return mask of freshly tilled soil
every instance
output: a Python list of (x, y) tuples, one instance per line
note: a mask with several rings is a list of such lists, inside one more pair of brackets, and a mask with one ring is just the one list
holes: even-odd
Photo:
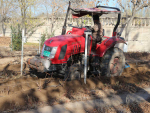
[[(17, 109), (17, 110), (25, 108), (33, 108), (38, 106), (47, 105), (62, 104), (62, 103), (78, 101), (91, 99), (96, 98), (100, 98), (108, 96), (112, 94), (112, 93), (117, 94), (119, 94), (125, 92), (129, 92), (133, 93), (139, 91), (142, 87), (146, 87), (150, 86), (150, 65), (148, 64), (144, 64), (138, 65), (134, 64), (130, 64), (130, 68), (125, 69), (122, 75), (123, 76), (109, 78), (101, 76), (102, 77), (92, 77), (87, 79), (87, 84), (84, 84), (83, 79), (79, 80), (67, 81), (63, 81), (62, 79), (56, 78), (43, 78), (31, 77), (27, 74), (26, 76), (22, 77), (18, 77), (18, 75), (9, 78), (4, 81), (1, 78), (0, 85), (0, 111), (11, 109)], [(17, 64), (15, 65), (11, 65), (7, 67), (7, 71), (15, 71), (19, 70), (21, 65)]]

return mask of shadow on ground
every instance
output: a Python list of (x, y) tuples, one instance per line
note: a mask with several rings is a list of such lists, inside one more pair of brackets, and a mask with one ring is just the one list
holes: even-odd
[[(26, 78), (22, 78), (16, 79), (12, 81), (9, 81), (0, 85), (0, 89), (3, 89), (3, 92), (0, 93), (0, 100), (1, 98), (0, 105), (0, 111), (9, 110), (11, 110), (15, 112), (17, 111), (30, 109), (32, 108), (36, 109), (40, 106), (48, 105), (52, 106), (56, 104), (63, 104), (69, 102), (82, 101), (89, 99), (97, 99), (104, 98), (96, 92), (98, 91), (96, 90), (101, 90), (104, 94), (108, 96), (112, 95), (112, 93), (107, 93), (106, 89), (111, 89), (116, 94), (120, 94), (126, 92), (130, 93), (134, 93), (140, 90), (148, 94), (149, 95), (142, 87), (141, 83), (148, 86), (150, 85), (149, 80), (150, 82), (150, 66), (149, 64), (145, 64), (141, 65), (130, 64), (131, 68), (125, 69), (124, 74), (123, 72), (122, 76), (116, 77), (106, 78), (108, 77), (96, 77), (88, 78), (87, 80), (87, 84), (84, 84), (83, 79), (79, 80), (69, 81), (65, 82), (58, 79), (53, 80), (50, 78), (40, 78), (40, 79), (28, 77)], [(141, 113), (142, 113), (142, 109), (135, 102), (136, 108)], [(134, 113), (133, 104), (129, 103), (130, 109), (130, 111)], [(114, 105), (114, 110), (115, 108), (117, 113), (118, 111)], [(14, 85), (10, 86), (12, 83)], [(8, 85), (9, 83), (9, 86), (5, 86)], [(88, 98), (85, 97), (87, 96)]]

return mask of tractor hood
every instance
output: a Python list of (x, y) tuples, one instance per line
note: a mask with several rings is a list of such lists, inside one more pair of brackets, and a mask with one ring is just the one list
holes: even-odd
[(75, 42), (79, 40), (78, 38), (79, 38), (83, 37), (81, 35), (73, 34), (67, 34), (65, 35), (61, 35), (53, 37), (45, 41), (45, 44), (48, 46), (54, 47), (57, 46), (68, 44), (72, 42)]
[(69, 44), (70, 46), (70, 43), (80, 41), (82, 40), (80, 39), (84, 37), (84, 30), (85, 32), (86, 28), (72, 28), (72, 31), (67, 31), (72, 33), (70, 34), (61, 35), (53, 37), (52, 37), (45, 41), (45, 44), (48, 46), (53, 46), (51, 47), (58, 46), (59, 46), (67, 44), (68, 45)]
[[(74, 51), (74, 54), (75, 54), (79, 53), (79, 51), (75, 51), (75, 50), (80, 49), (80, 51), (80, 52), (84, 51), (84, 45), (85, 39), (83, 35), (73, 34), (68, 34), (64, 35), (61, 35), (53, 37), (45, 41), (42, 51), (41, 56), (41, 58), (50, 58), (52, 64), (61, 64), (67, 61), (67, 60)], [(74, 48), (77, 47), (76, 49)], [(82, 43), (83, 41), (83, 45)], [(82, 48), (81, 46), (82, 44)]]

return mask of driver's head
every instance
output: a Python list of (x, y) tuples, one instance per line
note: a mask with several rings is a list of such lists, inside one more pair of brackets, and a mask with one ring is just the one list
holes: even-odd
[(99, 22), (100, 22), (99, 17), (99, 15), (93, 15), (93, 19), (94, 23)]

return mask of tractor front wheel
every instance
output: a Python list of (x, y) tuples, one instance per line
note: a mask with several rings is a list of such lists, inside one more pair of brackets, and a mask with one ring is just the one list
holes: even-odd
[(101, 69), (101, 75), (104, 76), (110, 77), (113, 76), (120, 76), (124, 69), (125, 63), (125, 57), (123, 51), (120, 49), (115, 47), (110, 49), (109, 49), (102, 58), (101, 61), (100, 65)]
[(66, 70), (65, 77), (64, 77), (66, 81), (66, 79), (69, 80), (76, 80), (74, 79), (79, 80), (81, 77), (82, 79), (81, 74), (81, 68), (79, 64), (73, 64), (72, 67), (71, 65), (67, 71)]

